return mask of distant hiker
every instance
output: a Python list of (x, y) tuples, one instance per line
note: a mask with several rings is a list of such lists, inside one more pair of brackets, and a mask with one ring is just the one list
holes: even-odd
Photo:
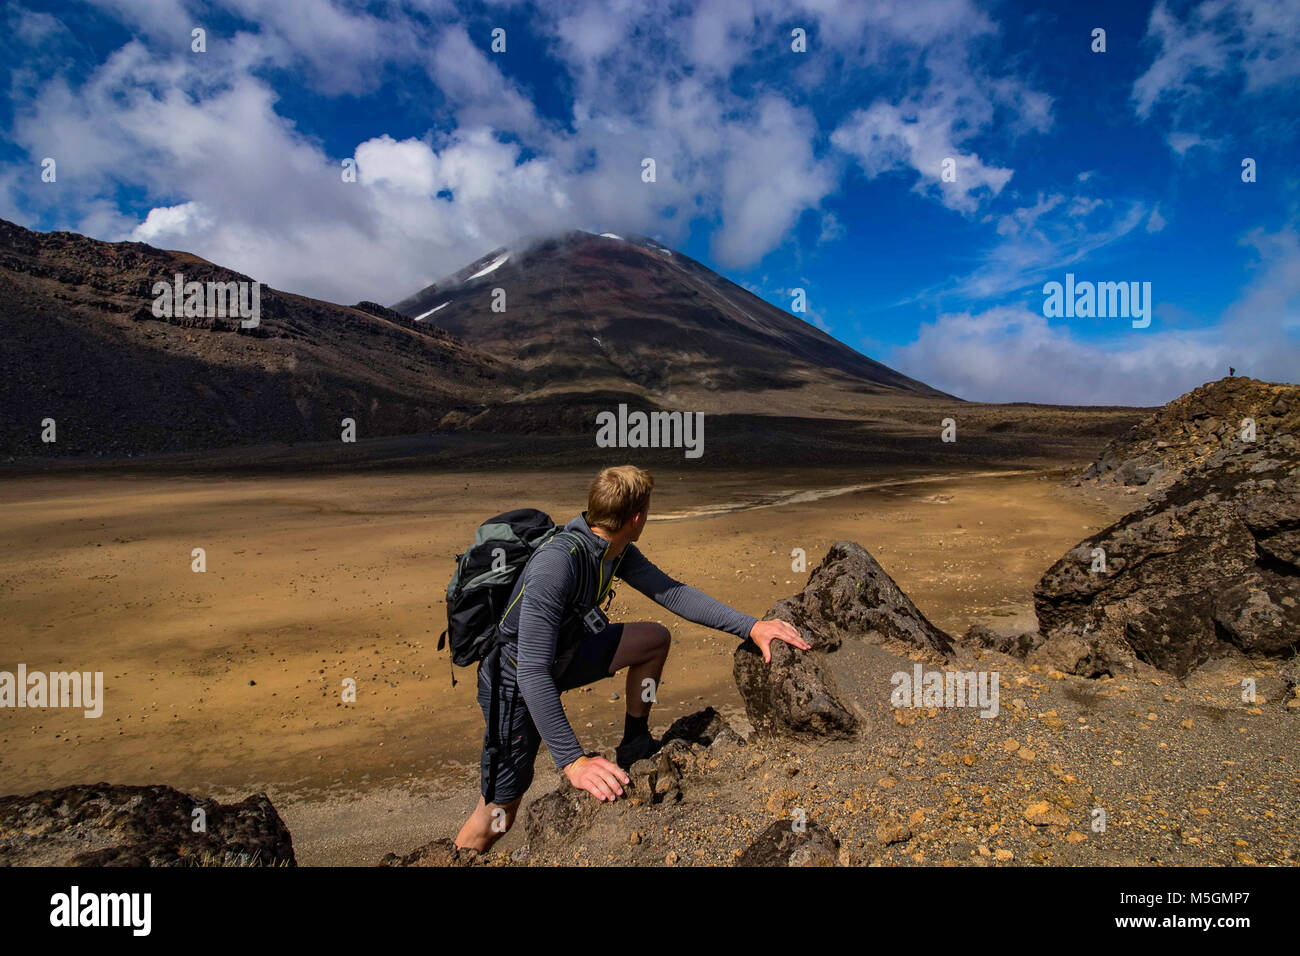
[(1229, 377), (1231, 377), (1235, 375), (1235, 368), (1234, 368), (1230, 366), (1229, 369)]
[[(630, 779), (624, 771), (636, 761), (657, 752), (660, 744), (649, 732), (649, 713), (670, 647), (670, 630), (656, 622), (609, 623), (599, 607), (616, 576), (675, 614), (693, 622), (753, 640), (770, 663), (770, 643), (778, 639), (806, 651), (810, 646), (788, 622), (757, 621), (670, 577), (644, 557), (635, 545), (646, 525), (653, 480), (649, 472), (629, 465), (601, 470), (589, 487), (588, 509), (537, 548), (516, 581), (494, 645), (478, 665), (478, 700), (487, 724), (480, 770), (482, 797), (455, 839), (457, 846), (485, 851), (509, 829), (533, 777), (534, 760), (544, 740), (556, 765), (573, 785), (601, 800), (616, 800)], [(625, 730), (614, 763), (584, 749), (565, 715), (560, 693), (598, 681), (627, 668)]]

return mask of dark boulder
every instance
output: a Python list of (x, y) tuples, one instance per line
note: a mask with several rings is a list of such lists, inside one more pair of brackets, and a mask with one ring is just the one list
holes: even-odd
[(747, 640), (736, 649), (733, 664), (733, 675), (746, 707), (747, 714), (756, 731), (765, 734), (829, 737), (851, 736), (858, 729), (858, 719), (841, 699), (833, 673), (817, 651), (801, 652), (782, 642), (774, 642), (771, 648), (771, 663), (765, 663), (757, 646)]
[(929, 622), (865, 548), (853, 542), (841, 541), (832, 547), (800, 593), (778, 602), (769, 615), (789, 621), (803, 631), (814, 636), (818, 650), (833, 652), (846, 639), (887, 638), (947, 655), (953, 650), (949, 636)]
[(929, 622), (867, 551), (853, 542), (840, 542), (833, 546), (800, 593), (779, 601), (765, 617), (789, 621), (814, 647), (805, 653), (782, 642), (773, 642), (770, 663), (765, 663), (756, 645), (747, 640), (736, 649), (732, 670), (749, 718), (757, 731), (767, 734), (825, 737), (846, 737), (858, 732), (860, 720), (846, 695), (840, 691), (841, 679), (835, 676), (845, 643), (898, 643), (945, 656), (953, 650), (950, 637)]
[(1228, 436), (1221, 448), (1184, 472), (1182, 477), (1144, 507), (1077, 545), (1045, 573), (1035, 589), (1035, 606), (1046, 643), (1035, 653), (1040, 662), (1079, 674), (1114, 673), (1138, 660), (1183, 677), (1209, 659), (1239, 652), (1255, 657), (1293, 654), (1300, 636), (1300, 444), (1293, 434), (1261, 429), (1253, 443)]
[[(0, 797), (0, 865), (79, 866), (178, 866), (201, 865), (253, 866), (296, 865), (291, 835), (266, 795), (260, 793), (232, 805), (195, 797), (166, 786), (119, 786), (103, 783), (40, 791), (29, 795)], [(199, 820), (203, 828), (194, 832)]]
[(839, 842), (831, 832), (814, 821), (807, 821), (801, 830), (796, 830), (792, 820), (776, 820), (762, 832), (737, 860), (736, 865), (742, 867), (805, 866), (835, 866), (838, 858)]
[(1037, 631), (1022, 632), (1017, 634), (1008, 634), (998, 633), (988, 626), (976, 624), (969, 627), (961, 641), (968, 646), (993, 650), (1023, 659), (1040, 645), (1043, 639), (1041, 633)]
[(678, 718), (662, 736), (661, 741), (664, 746), (675, 740), (681, 740), (688, 744), (698, 744), (707, 748), (719, 742), (739, 744), (745, 742), (715, 708), (709, 706), (703, 710)]

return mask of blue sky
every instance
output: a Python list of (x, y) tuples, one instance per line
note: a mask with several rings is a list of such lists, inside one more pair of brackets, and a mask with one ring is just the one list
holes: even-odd
[[(1280, 0), (1034, 4), (933, 0), (867, 2), (555, 0), (544, 4), (313, 0), (97, 0), (10, 5), (0, 45), (10, 93), (0, 104), (0, 216), (37, 229), (70, 229), (108, 240), (134, 239), (193, 252), (283, 289), (348, 303), (365, 298), (390, 303), (518, 236), (572, 227), (651, 234), (785, 308), (792, 288), (806, 289), (810, 320), (864, 353), (966, 399), (1156, 405), (1227, 371), (1295, 382), (1300, 364), (1300, 48), (1300, 4)], [(1150, 328), (1134, 329), (1126, 318), (1044, 318), (1043, 285), (1069, 272), (1081, 280), (1151, 282), (1154, 307)], [(642, 158), (656, 159), (657, 182), (641, 182)], [(41, 182), (40, 162), (56, 159), (57, 182)], [(1257, 182), (1242, 182), (1243, 158), (1255, 159)], [(193, 28), (206, 29), (206, 52), (191, 50)], [(791, 50), (793, 29), (806, 30), (807, 52)], [(505, 53), (490, 50), (493, 29), (505, 29)], [(342, 181), (343, 160), (356, 161), (358, 181)], [(1092, 52), (1095, 28), (1105, 29), (1106, 52)], [(953, 159), (956, 182), (940, 179), (943, 160)]]

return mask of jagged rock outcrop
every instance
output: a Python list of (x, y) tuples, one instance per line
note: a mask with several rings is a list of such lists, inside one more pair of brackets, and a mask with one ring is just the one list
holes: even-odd
[(807, 821), (801, 831), (796, 831), (791, 820), (776, 820), (739, 856), (736, 865), (746, 867), (790, 866), (797, 867), (820, 866), (836, 866), (838, 857), (839, 842), (831, 832), (814, 821)]
[(854, 712), (843, 702), (833, 673), (815, 651), (800, 652), (779, 641), (771, 647), (771, 663), (765, 663), (759, 650), (752, 642), (747, 641), (736, 649), (733, 665), (734, 678), (744, 700), (748, 717), (758, 733), (799, 736), (834, 737), (850, 736), (857, 731), (859, 722)]
[[(1182, 677), (1209, 659), (1237, 651), (1252, 656), (1292, 655), (1300, 638), (1300, 440), (1295, 432), (1276, 426), (1289, 420), (1291, 398), (1283, 396), (1269, 406), (1269, 417), (1259, 418), (1253, 442), (1234, 432), (1223, 438), (1217, 450), (1187, 468), (1176, 481), (1145, 506), (1077, 545), (1045, 573), (1035, 591), (1035, 605), (1045, 642), (1032, 658), (1071, 673), (1093, 676), (1116, 673), (1139, 660)], [(1258, 409), (1210, 403), (1208, 397), (1257, 396), (1257, 384), (1245, 379), (1246, 389), (1221, 382), (1196, 390), (1220, 417), (1235, 424)]]
[[(296, 865), (291, 834), (265, 794), (257, 794), (235, 804), (222, 804), (210, 799), (196, 798), (167, 786), (122, 786), (100, 783), (40, 791), (32, 794), (0, 797), (0, 865), (65, 866), (168, 866), (213, 865), (248, 866)], [(203, 830), (195, 832), (197, 819), (203, 820)]]
[(952, 638), (929, 622), (867, 551), (853, 542), (840, 542), (833, 546), (800, 593), (779, 601), (765, 617), (785, 620), (797, 627), (814, 648), (803, 653), (782, 642), (773, 642), (771, 664), (765, 663), (756, 645), (746, 640), (734, 653), (733, 672), (750, 720), (758, 732), (799, 736), (842, 737), (858, 732), (860, 719), (842, 691), (833, 661), (845, 642), (897, 643), (945, 656), (952, 652)]
[(1245, 377), (1229, 377), (1203, 385), (1163, 406), (1123, 435), (1109, 443), (1095, 461), (1077, 477), (1081, 482), (1091, 480), (1162, 489), (1176, 481), (1184, 472), (1206, 461), (1211, 455), (1239, 439), (1246, 419), (1254, 422), (1258, 432), (1300, 434), (1300, 386), (1265, 382)]
[(866, 549), (853, 542), (841, 541), (832, 547), (800, 593), (777, 602), (771, 613), (814, 635), (819, 649), (828, 652), (837, 649), (843, 641), (869, 638), (873, 640), (890, 639), (947, 655), (952, 651), (951, 637), (927, 620)]

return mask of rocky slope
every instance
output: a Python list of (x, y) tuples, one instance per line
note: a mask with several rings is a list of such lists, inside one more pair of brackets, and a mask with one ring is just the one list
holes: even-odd
[[(1087, 676), (1131, 670), (1136, 659), (1182, 677), (1211, 658), (1240, 653), (1256, 657), (1294, 657), (1300, 640), (1300, 430), (1300, 387), (1225, 378), (1185, 395), (1142, 423), (1128, 442), (1111, 446), (1098, 462), (1119, 463), (1107, 471), (1097, 464), (1090, 470), (1106, 479), (1158, 481), (1162, 486), (1147, 505), (1078, 544), (1045, 573), (1034, 593), (1041, 634), (1030, 639), (1036, 661)], [(1242, 436), (1241, 421), (1254, 419), (1255, 433)]]
[[(526, 805), (520, 819), (528, 842), (511, 854), (458, 851), (446, 838), (382, 861), (391, 866), (509, 865), (1167, 865), (1296, 864), (1300, 859), (1296, 807), (1300, 805), (1294, 676), (1274, 662), (1219, 659), (1185, 682), (1139, 663), (1133, 676), (1086, 679), (970, 643), (949, 642), (923, 618), (863, 548), (840, 543), (815, 572), (803, 592), (772, 610), (800, 623), (818, 649), (801, 659), (777, 645), (768, 678), (757, 679), (752, 647), (738, 648), (736, 673), (755, 727), (744, 737), (710, 709), (674, 723), (659, 754), (632, 767), (628, 798), (606, 805), (564, 783)], [(922, 671), (967, 672), (999, 676), (996, 714), (945, 699), (918, 705), (896, 695), (900, 679)], [(772, 704), (773, 687), (785, 688), (796, 702), (787, 710)], [(1257, 684), (1255, 701), (1242, 702), (1239, 682), (1247, 676)]]
[[(528, 842), (511, 854), (459, 852), (445, 837), (382, 861), (386, 866), (644, 865), (1297, 865), (1300, 861), (1300, 744), (1296, 662), (1276, 655), (1214, 654), (1183, 678), (1134, 656), (1131, 666), (1090, 678), (1024, 655), (1024, 643), (974, 631), (956, 642), (929, 622), (867, 551), (848, 541), (832, 547), (801, 591), (768, 611), (797, 625), (815, 648), (802, 655), (778, 643), (767, 666), (747, 641), (736, 649), (734, 670), (749, 719), (730, 722), (710, 708), (674, 722), (658, 755), (634, 765), (627, 798), (605, 805), (565, 783), (525, 804), (518, 823)], [(163, 788), (98, 785), (0, 799), (0, 862), (152, 865), (292, 863), (292, 842), (270, 803), (261, 795), (228, 807)], [(988, 695), (949, 695), (949, 676), (966, 675)], [(194, 834), (189, 824), (196, 806), (207, 812), (207, 833)]]
[(42, 791), (28, 795), (0, 797), (0, 866), (257, 866), (296, 865), (291, 835), (265, 794), (258, 794), (235, 804), (222, 804), (210, 799), (195, 798), (167, 786), (118, 786), (101, 783)]
[(1203, 385), (1165, 405), (1108, 443), (1096, 460), (1077, 477), (1082, 482), (1112, 483), (1161, 489), (1176, 481), (1183, 472), (1208, 460), (1216, 451), (1240, 441), (1247, 419), (1255, 422), (1257, 434), (1300, 434), (1300, 386), (1259, 381), (1244, 377), (1229, 377)]
[[(1205, 386), (1150, 417), (1129, 442), (1111, 444), (1098, 474), (1120, 473), (1164, 485), (1149, 503), (1074, 548), (1044, 574), (1035, 595), (1040, 629), (1010, 636), (977, 626), (956, 642), (929, 622), (864, 548), (847, 541), (834, 546), (803, 589), (768, 612), (795, 624), (814, 646), (804, 654), (777, 643), (768, 666), (749, 641), (736, 648), (734, 672), (752, 731), (744, 738), (709, 710), (674, 726), (661, 753), (634, 766), (630, 798), (605, 806), (564, 783), (526, 808), (527, 845), (509, 857), (459, 852), (446, 839), (385, 862), (391, 865), (627, 864), (820, 865), (849, 864), (1287, 864), (1300, 862), (1297, 716), (1300, 706), (1300, 441), (1291, 427), (1295, 387), (1227, 380)], [(988, 695), (954, 694), (960, 674)], [(1222, 423), (1255, 418), (1255, 432), (1234, 433)]]
[[(155, 318), (153, 284), (182, 274), (187, 282), (253, 281), (245, 276), (182, 252), (168, 252), (140, 243), (104, 243), (71, 233), (36, 233), (0, 219), (0, 391), (0, 453), (11, 455), (122, 457), (273, 442), (340, 440), (342, 418), (354, 418), (359, 439), (434, 431), (446, 415), (512, 394), (501, 361), (465, 345), (434, 325), (417, 323), (372, 302), (350, 308), (262, 287), (258, 328), (241, 329), (238, 318)], [(41, 442), (42, 420), (55, 420), (57, 442)]]

